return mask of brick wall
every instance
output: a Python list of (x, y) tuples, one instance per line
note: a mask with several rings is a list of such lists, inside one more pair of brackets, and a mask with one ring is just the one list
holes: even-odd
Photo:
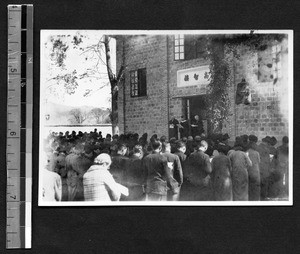
[(170, 116), (175, 116), (175, 118), (180, 119), (181, 115), (184, 115), (183, 102), (183, 98), (197, 95), (206, 94), (206, 90), (200, 87), (200, 85), (196, 86), (177, 87), (177, 71), (211, 64), (208, 60), (201, 58), (189, 60), (174, 61), (174, 36), (169, 35), (168, 38), (168, 56), (169, 70), (170, 104)]
[[(119, 93), (119, 121), (120, 133), (131, 131), (141, 134), (146, 132), (150, 135), (155, 134), (168, 136), (168, 119), (174, 115), (178, 120), (184, 113), (183, 98), (203, 94), (207, 91), (199, 86), (177, 87), (177, 71), (205, 65), (209, 65), (209, 61), (202, 58), (185, 61), (174, 61), (174, 36), (153, 35), (149, 36), (131, 36), (125, 37), (125, 59), (126, 71), (124, 86), (120, 86)], [(231, 72), (230, 76), (229, 97), (231, 105), (228, 121), (223, 125), (223, 133), (228, 133), (232, 141), (237, 136), (244, 134), (254, 134), (258, 136), (260, 141), (265, 135), (274, 136), (280, 141), (283, 135), (288, 135), (288, 90), (287, 42), (283, 41), (280, 46), (281, 52), (280, 64), (270, 66), (270, 53), (273, 49), (267, 48), (265, 52), (253, 52), (245, 46), (239, 46), (237, 50), (240, 57), (235, 59), (232, 53), (227, 52), (226, 56), (229, 60)], [(130, 98), (130, 88), (129, 71), (145, 67), (147, 71), (147, 97)], [(235, 93), (237, 85), (243, 78), (249, 83), (252, 97), (251, 105), (247, 106), (243, 104), (235, 105)], [(121, 40), (117, 40), (117, 70), (119, 67), (123, 48)], [(280, 65), (280, 74), (272, 75), (274, 71)], [(278, 82), (273, 82), (276, 77)]]
[[(249, 134), (256, 134), (260, 140), (267, 135), (276, 137), (280, 141), (284, 135), (288, 135), (288, 80), (287, 41), (283, 41), (280, 45), (281, 51), (281, 56), (279, 60), (281, 68), (279, 78), (273, 65), (278, 62), (271, 59), (269, 53), (263, 57), (265, 52), (252, 52), (249, 48), (240, 46), (238, 49), (238, 53), (240, 54), (240, 58), (234, 60), (234, 73), (235, 87), (244, 77), (249, 84), (251, 92), (251, 105), (235, 105), (232, 97), (232, 105), (234, 105), (235, 125), (235, 129), (236, 135)], [(270, 52), (270, 45), (265, 51)], [(274, 81), (277, 76), (277, 82)], [(266, 74), (261, 77), (262, 73)], [(260, 70), (267, 70), (263, 72)]]
[[(152, 134), (156, 133), (160, 135), (167, 135), (168, 127), (168, 104), (167, 81), (167, 51), (166, 36), (158, 35), (154, 36), (130, 36), (126, 37), (125, 50), (125, 63), (126, 67), (125, 78), (125, 86), (119, 88), (119, 121), (120, 133), (133, 131), (139, 133), (140, 135), (146, 132), (151, 136)], [(130, 95), (130, 82), (129, 71), (146, 67), (147, 92), (147, 96), (143, 97), (138, 97), (132, 98)], [(121, 52), (119, 52), (117, 60), (121, 58)], [(117, 47), (121, 48), (120, 41)], [(125, 105), (125, 116), (123, 111)], [(124, 101), (124, 94), (125, 96), (125, 104)]]

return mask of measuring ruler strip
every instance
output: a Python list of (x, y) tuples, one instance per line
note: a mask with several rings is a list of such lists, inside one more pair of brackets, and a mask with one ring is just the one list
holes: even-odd
[(32, 124), (33, 70), (32, 62), (33, 52), (33, 5), (8, 5), (8, 89), (7, 112), (7, 149), (6, 153), (7, 161), (7, 224), (6, 231), (7, 249), (16, 248), (31, 248), (31, 213), (32, 179)]

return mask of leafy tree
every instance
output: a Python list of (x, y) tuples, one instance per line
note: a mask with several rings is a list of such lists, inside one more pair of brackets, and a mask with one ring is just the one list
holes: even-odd
[[(86, 97), (108, 85), (110, 85), (111, 91), (111, 99), (112, 117), (111, 122), (113, 126), (113, 134), (117, 128), (118, 122), (118, 109), (117, 105), (118, 93), (118, 88), (123, 80), (125, 66), (124, 65), (124, 60), (121, 64), (118, 73), (113, 73), (110, 43), (112, 37), (108, 35), (102, 35), (99, 39), (97, 43), (91, 43), (88, 35), (78, 31), (74, 36), (69, 35), (51, 36), (50, 41), (50, 48), (51, 52), (50, 56), (52, 63), (52, 67), (60, 74), (56, 75), (50, 75), (48, 82), (50, 82), (47, 87), (52, 95), (53, 94), (59, 96), (63, 93), (71, 95), (74, 94), (79, 85), (80, 80), (95, 79), (96, 89), (86, 89), (84, 96)], [(69, 43), (74, 51), (76, 49), (88, 64), (90, 59), (96, 59), (96, 64), (81, 71), (75, 70), (68, 70), (68, 69), (65, 63), (67, 59), (70, 48)]]

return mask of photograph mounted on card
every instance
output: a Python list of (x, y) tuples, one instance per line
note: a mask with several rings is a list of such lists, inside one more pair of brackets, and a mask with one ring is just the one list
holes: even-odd
[(39, 206), (150, 206), (154, 205), (173, 206), (189, 205), (200, 206), (272, 206), (293, 204), (293, 143), (288, 141), (293, 139), (293, 32), (288, 30), (269, 31), (237, 30), (180, 30), (174, 31), (162, 30), (150, 31), (122, 30), (41, 30), (40, 123), (39, 180)]

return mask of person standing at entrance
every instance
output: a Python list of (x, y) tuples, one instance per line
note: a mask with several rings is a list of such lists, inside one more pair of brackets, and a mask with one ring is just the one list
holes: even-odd
[(178, 131), (179, 121), (173, 116), (169, 122), (169, 139), (174, 138), (177, 140), (178, 138)]
[(197, 136), (201, 136), (202, 133), (204, 133), (204, 131), (202, 119), (200, 119), (199, 115), (195, 115), (193, 120), (191, 122), (191, 133), (193, 137)]
[(189, 120), (187, 120), (183, 117), (185, 116), (181, 116), (181, 120), (179, 126), (180, 137), (181, 139), (185, 137), (187, 138), (189, 135)]

